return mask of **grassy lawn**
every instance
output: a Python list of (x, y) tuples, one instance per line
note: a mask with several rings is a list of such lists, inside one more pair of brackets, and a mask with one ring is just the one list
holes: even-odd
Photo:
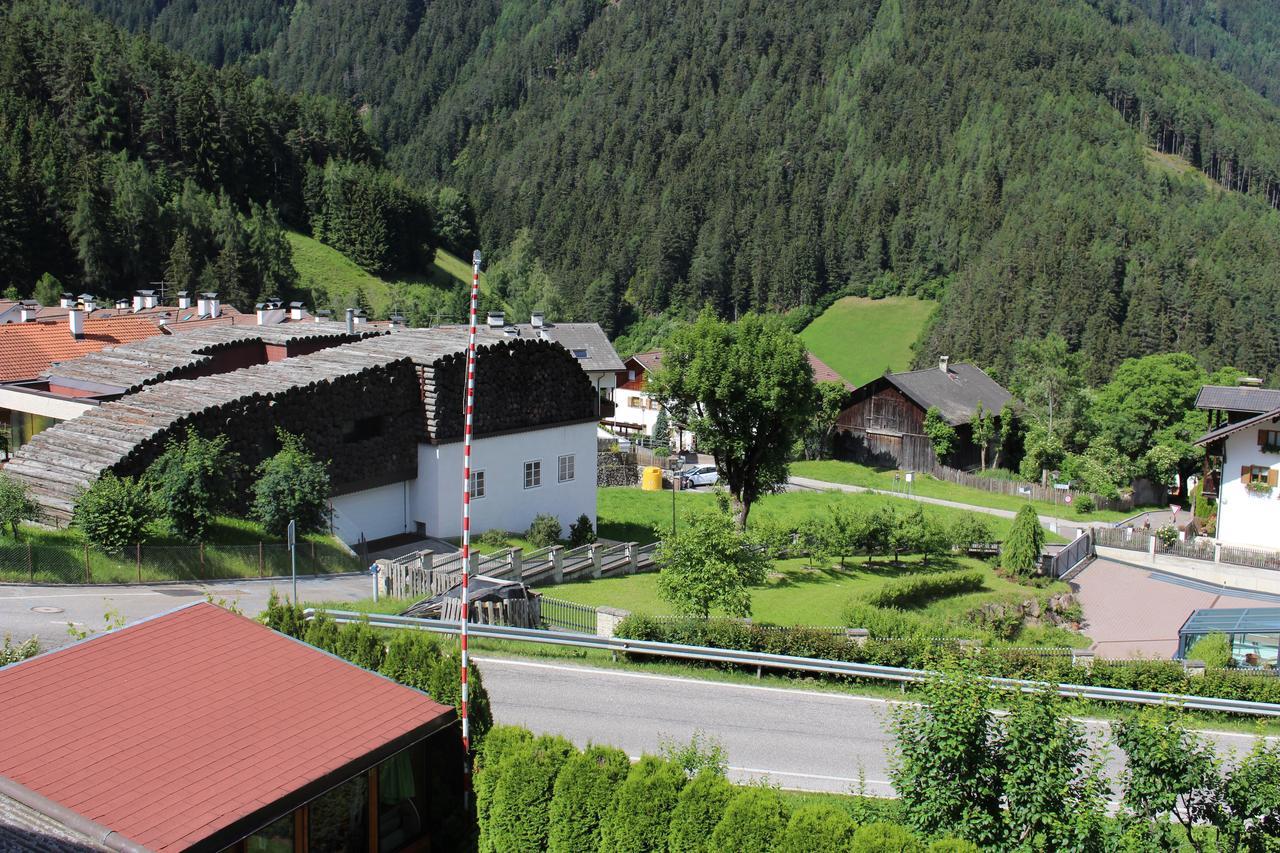
[[(758, 621), (784, 625), (843, 626), (846, 605), (883, 585), (887, 580), (923, 571), (918, 557), (904, 557), (896, 567), (890, 559), (877, 559), (868, 565), (864, 558), (848, 559), (845, 567), (812, 568), (801, 558), (776, 561), (765, 584), (752, 590), (752, 617)], [(543, 587), (540, 591), (554, 598), (595, 606), (610, 606), (653, 615), (673, 615), (673, 611), (658, 593), (656, 572), (583, 581)], [(942, 561), (934, 560), (925, 572), (942, 568), (977, 570), (984, 575), (984, 590), (933, 600), (927, 606), (909, 611), (918, 615), (959, 624), (967, 610), (991, 600), (1024, 600), (1046, 594), (1069, 591), (1064, 583), (1042, 589), (1020, 585), (998, 576), (987, 562), (968, 558), (953, 558)], [(1056, 644), (1066, 640), (1068, 632), (1052, 632)]]
[[(415, 300), (432, 303), (439, 299), (439, 292), (468, 287), (471, 281), (471, 268), (468, 263), (442, 249), (438, 249), (431, 269), (427, 275), (387, 279), (370, 274), (336, 250), (300, 233), (288, 232), (287, 236), (292, 247), (294, 264), (298, 271), (301, 286), (311, 291), (315, 307), (346, 307), (354, 304), (357, 291), (362, 292), (374, 317), (383, 319), (398, 308), (402, 309)], [(483, 290), (485, 280), (482, 274), (481, 285)]]
[[(84, 538), (76, 528), (54, 529), (23, 525), (17, 543), (10, 536), (0, 536), (0, 581), (48, 583), (108, 583), (169, 580), (190, 581), (211, 579), (290, 575), (291, 563), (287, 546), (268, 536), (257, 522), (220, 516), (213, 524), (203, 550), (158, 526), (140, 551), (130, 547), (122, 554), (112, 555), (86, 548)], [(300, 537), (297, 556), (299, 574), (312, 574), (357, 571), (364, 567), (332, 535), (315, 533)]]
[[(648, 492), (628, 487), (609, 487), (598, 489), (598, 536), (618, 541), (654, 542), (671, 529), (673, 492)], [(833, 492), (790, 492), (766, 496), (753, 505), (747, 524), (763, 520), (797, 526), (807, 518), (827, 511), (830, 506), (843, 505), (862, 510), (870, 510), (886, 505), (897, 511), (904, 510), (904, 502), (898, 498), (880, 495)], [(692, 510), (713, 508), (714, 495), (703, 492), (676, 492), (674, 496), (678, 524), (683, 515)], [(923, 504), (925, 515), (949, 525), (965, 514), (964, 510)], [(1011, 519), (982, 515), (998, 540), (1006, 536), (1012, 524)], [(1048, 542), (1064, 542), (1064, 538), (1048, 533)]]
[[(911, 491), (917, 495), (1015, 512), (1028, 503), (1032, 504), (1039, 514), (1083, 521), (1119, 521), (1141, 511), (1122, 512), (1101, 510), (1080, 514), (1069, 506), (992, 492), (939, 480), (924, 474), (916, 474)], [(790, 467), (792, 475), (830, 482), (886, 490), (902, 489), (903, 485), (900, 480), (896, 485), (893, 478), (902, 472), (835, 460), (793, 462)]]
[(891, 297), (875, 300), (863, 297), (847, 297), (837, 301), (802, 331), (801, 336), (809, 350), (849, 382), (860, 385), (882, 375), (886, 370), (901, 371), (909, 367), (913, 356), (912, 347), (936, 307), (936, 303), (911, 297)]

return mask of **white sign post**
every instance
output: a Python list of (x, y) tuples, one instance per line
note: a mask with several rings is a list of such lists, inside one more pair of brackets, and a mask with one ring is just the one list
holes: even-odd
[(287, 542), (291, 557), (292, 587), (292, 604), (298, 605), (297, 586), (296, 561), (296, 524), (294, 520), (290, 520), (287, 530)]

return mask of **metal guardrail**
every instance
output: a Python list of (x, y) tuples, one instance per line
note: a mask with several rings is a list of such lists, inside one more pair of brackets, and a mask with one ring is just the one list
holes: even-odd
[[(467, 631), (473, 637), (601, 649), (616, 653), (639, 654), (756, 667), (758, 671), (765, 668), (791, 670), (905, 683), (921, 682), (937, 675), (934, 671), (715, 648), (564, 633), (542, 630), (472, 624)], [(1174, 705), (1197, 710), (1280, 717), (1280, 704), (1080, 685), (1060, 684), (1022, 679), (983, 677), (990, 684), (1002, 689), (1029, 692), (1052, 688), (1061, 696), (1092, 700), (1148, 705)], [(420, 630), (451, 634), (460, 633), (459, 622), (309, 608), (303, 612), (309, 621), (319, 612), (338, 623), (367, 622), (371, 627)]]

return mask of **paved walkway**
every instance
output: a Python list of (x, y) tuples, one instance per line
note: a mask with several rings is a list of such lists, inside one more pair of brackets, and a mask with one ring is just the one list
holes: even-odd
[(1253, 599), (1231, 597), (1229, 589), (1222, 592), (1180, 585), (1175, 578), (1163, 579), (1159, 573), (1100, 557), (1087, 566), (1072, 582), (1084, 613), (1083, 632), (1094, 640), (1093, 648), (1100, 658), (1122, 659), (1140, 657), (1169, 659), (1176, 653), (1178, 630), (1194, 609), (1257, 607), (1259, 602)]
[[(834, 490), (853, 493), (872, 493), (901, 499), (991, 515), (1009, 519), (1014, 519), (1016, 512), (917, 495), (910, 495), (897, 491), (885, 490), (830, 482), (800, 477), (791, 477), (788, 484), (793, 487), (817, 491), (825, 491)], [(1038, 517), (1043, 527), (1056, 531), (1068, 539), (1075, 538), (1085, 528), (1092, 525), (1079, 521), (1040, 515)]]

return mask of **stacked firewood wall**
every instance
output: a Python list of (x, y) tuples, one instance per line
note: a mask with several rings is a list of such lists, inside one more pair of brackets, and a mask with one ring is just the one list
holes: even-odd
[[(477, 358), (475, 428), (477, 436), (564, 422), (588, 420), (597, 416), (597, 395), (590, 381), (573, 356), (559, 345), (544, 341), (515, 339), (481, 346)], [(422, 391), (429, 440), (446, 442), (462, 438), (463, 416), (462, 404), (465, 376), (465, 351), (440, 357), (432, 364), (421, 369)]]

